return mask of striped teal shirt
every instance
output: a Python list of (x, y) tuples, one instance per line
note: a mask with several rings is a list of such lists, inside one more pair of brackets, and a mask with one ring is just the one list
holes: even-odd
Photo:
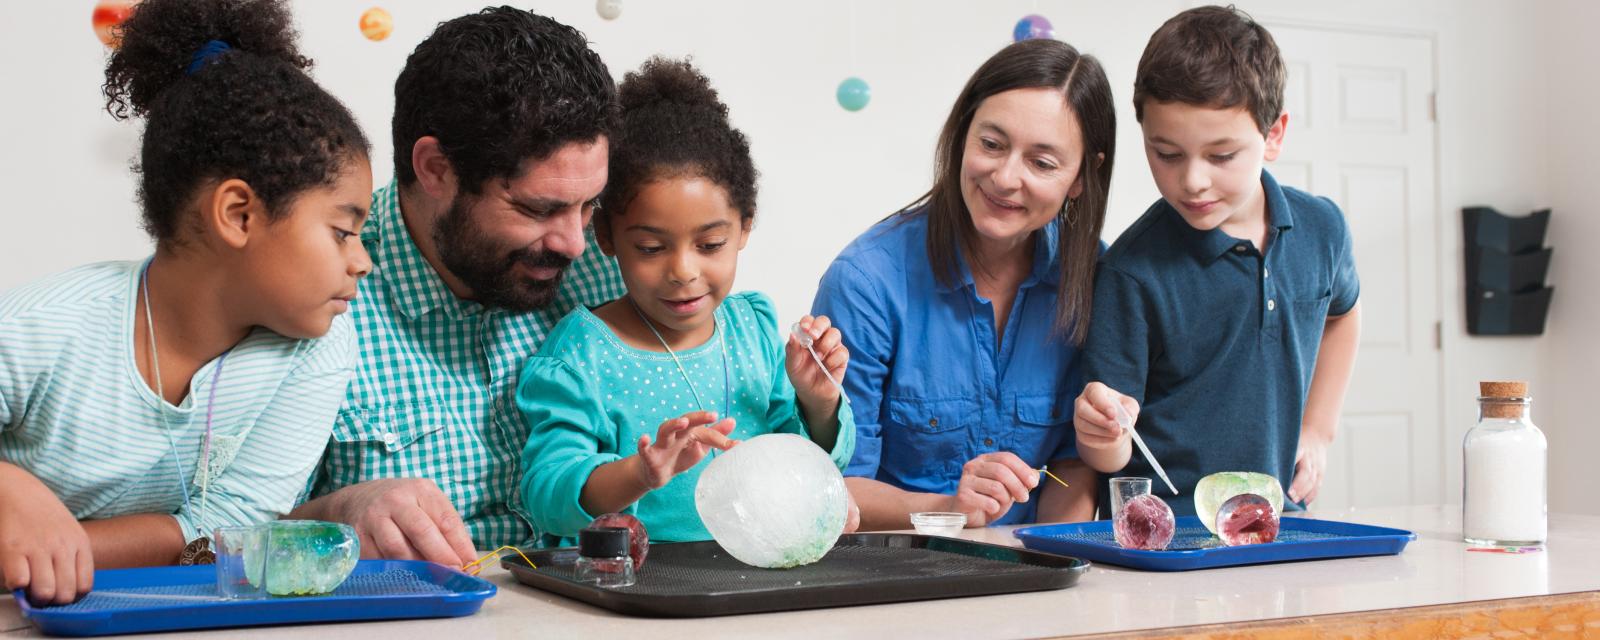
[[(177, 407), (165, 402), (141, 379), (134, 358), (134, 318), (142, 262), (108, 262), (83, 266), (0, 295), (0, 458), (37, 476), (78, 519), (99, 519), (139, 513), (170, 513), (177, 519), (186, 540), (209, 534), (216, 526), (248, 524), (272, 519), (290, 510), (319, 457), (354, 364), (355, 340), (350, 319), (337, 316), (328, 335), (318, 340), (293, 340), (258, 327), (228, 353), (212, 394), (219, 361), (205, 363), (191, 380), (189, 396)], [(203, 510), (197, 481), (208, 410), (212, 414), (211, 483)], [(190, 503), (185, 506), (183, 483), (190, 485)]]
[(558, 321), (576, 306), (593, 306), (620, 297), (624, 290), (614, 262), (595, 247), (592, 236), (583, 254), (566, 270), (556, 301), (544, 309), (518, 314), (457, 298), (426, 261), (411, 238), (401, 214), (396, 184), (375, 191), (371, 215), (361, 237), (375, 264), (372, 273), (361, 281), (351, 314), (361, 339), (360, 360), (313, 490), (318, 496), (367, 480), (399, 477), (432, 479), (457, 508), (478, 548), (531, 544), (536, 537), (519, 491), (521, 454), (530, 432), (517, 410), (514, 390), (523, 366)]

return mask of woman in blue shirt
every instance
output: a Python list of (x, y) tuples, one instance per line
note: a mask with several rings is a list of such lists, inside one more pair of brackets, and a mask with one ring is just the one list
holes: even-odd
[[(877, 224), (844, 250), (822, 278), (812, 312), (833, 318), (851, 354), (851, 371), (844, 382), (858, 427), (855, 455), (844, 473), (861, 510), (861, 529), (905, 529), (912, 511), (965, 512), (968, 526), (1092, 518), (1094, 473), (1077, 461), (1072, 428), (1072, 401), (1082, 388), (1078, 352), (1088, 326), (1091, 291), (1114, 156), (1115, 118), (1111, 91), (1098, 61), (1057, 40), (1028, 40), (1005, 47), (979, 68), (961, 92), (938, 139), (934, 186), (914, 204)], [(1071, 485), (1041, 484), (1039, 470), (1047, 467)]]

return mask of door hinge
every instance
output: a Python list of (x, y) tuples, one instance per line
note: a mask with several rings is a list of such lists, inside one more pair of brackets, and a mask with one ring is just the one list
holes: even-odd
[(1428, 101), (1429, 109), (1429, 117), (1430, 121), (1437, 122), (1437, 92), (1430, 92)]
[(1442, 322), (1436, 320), (1434, 327), (1435, 349), (1442, 351)]

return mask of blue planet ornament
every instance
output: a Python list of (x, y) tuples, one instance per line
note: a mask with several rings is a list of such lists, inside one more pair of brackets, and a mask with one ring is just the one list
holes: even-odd
[(1029, 39), (1051, 39), (1055, 37), (1053, 27), (1049, 20), (1043, 16), (1035, 14), (1030, 14), (1020, 19), (1014, 28), (1013, 33), (1014, 41), (1021, 41)]
[(841, 107), (852, 112), (860, 111), (867, 106), (871, 98), (871, 90), (869, 85), (863, 80), (857, 77), (849, 77), (840, 83), (836, 92), (836, 98)]

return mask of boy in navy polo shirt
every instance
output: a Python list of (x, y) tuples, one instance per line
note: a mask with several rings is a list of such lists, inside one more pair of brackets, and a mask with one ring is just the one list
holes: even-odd
[[(1093, 468), (1110, 475), (1156, 477), (1147, 459), (1131, 457), (1130, 437), (1116, 425), (1115, 403), (1120, 402), (1136, 419), (1136, 428), (1184, 497), (1167, 501), (1179, 515), (1193, 514), (1191, 495), (1200, 477), (1223, 470), (1271, 473), (1289, 488), (1286, 509), (1298, 509), (1316, 497), (1356, 353), (1359, 331), (1359, 290), (1349, 231), (1339, 209), (1329, 200), (1279, 185), (1261, 166), (1279, 155), (1289, 118), (1282, 109), (1285, 68), (1270, 33), (1239, 10), (1212, 6), (1188, 10), (1167, 21), (1151, 38), (1138, 65), (1134, 101), (1152, 174), (1163, 197), (1123, 234), (1101, 259), (1084, 362), (1087, 387), (1076, 403), (1075, 427), (1080, 457)], [(1107, 486), (1101, 484), (1099, 505), (1107, 505)]]

